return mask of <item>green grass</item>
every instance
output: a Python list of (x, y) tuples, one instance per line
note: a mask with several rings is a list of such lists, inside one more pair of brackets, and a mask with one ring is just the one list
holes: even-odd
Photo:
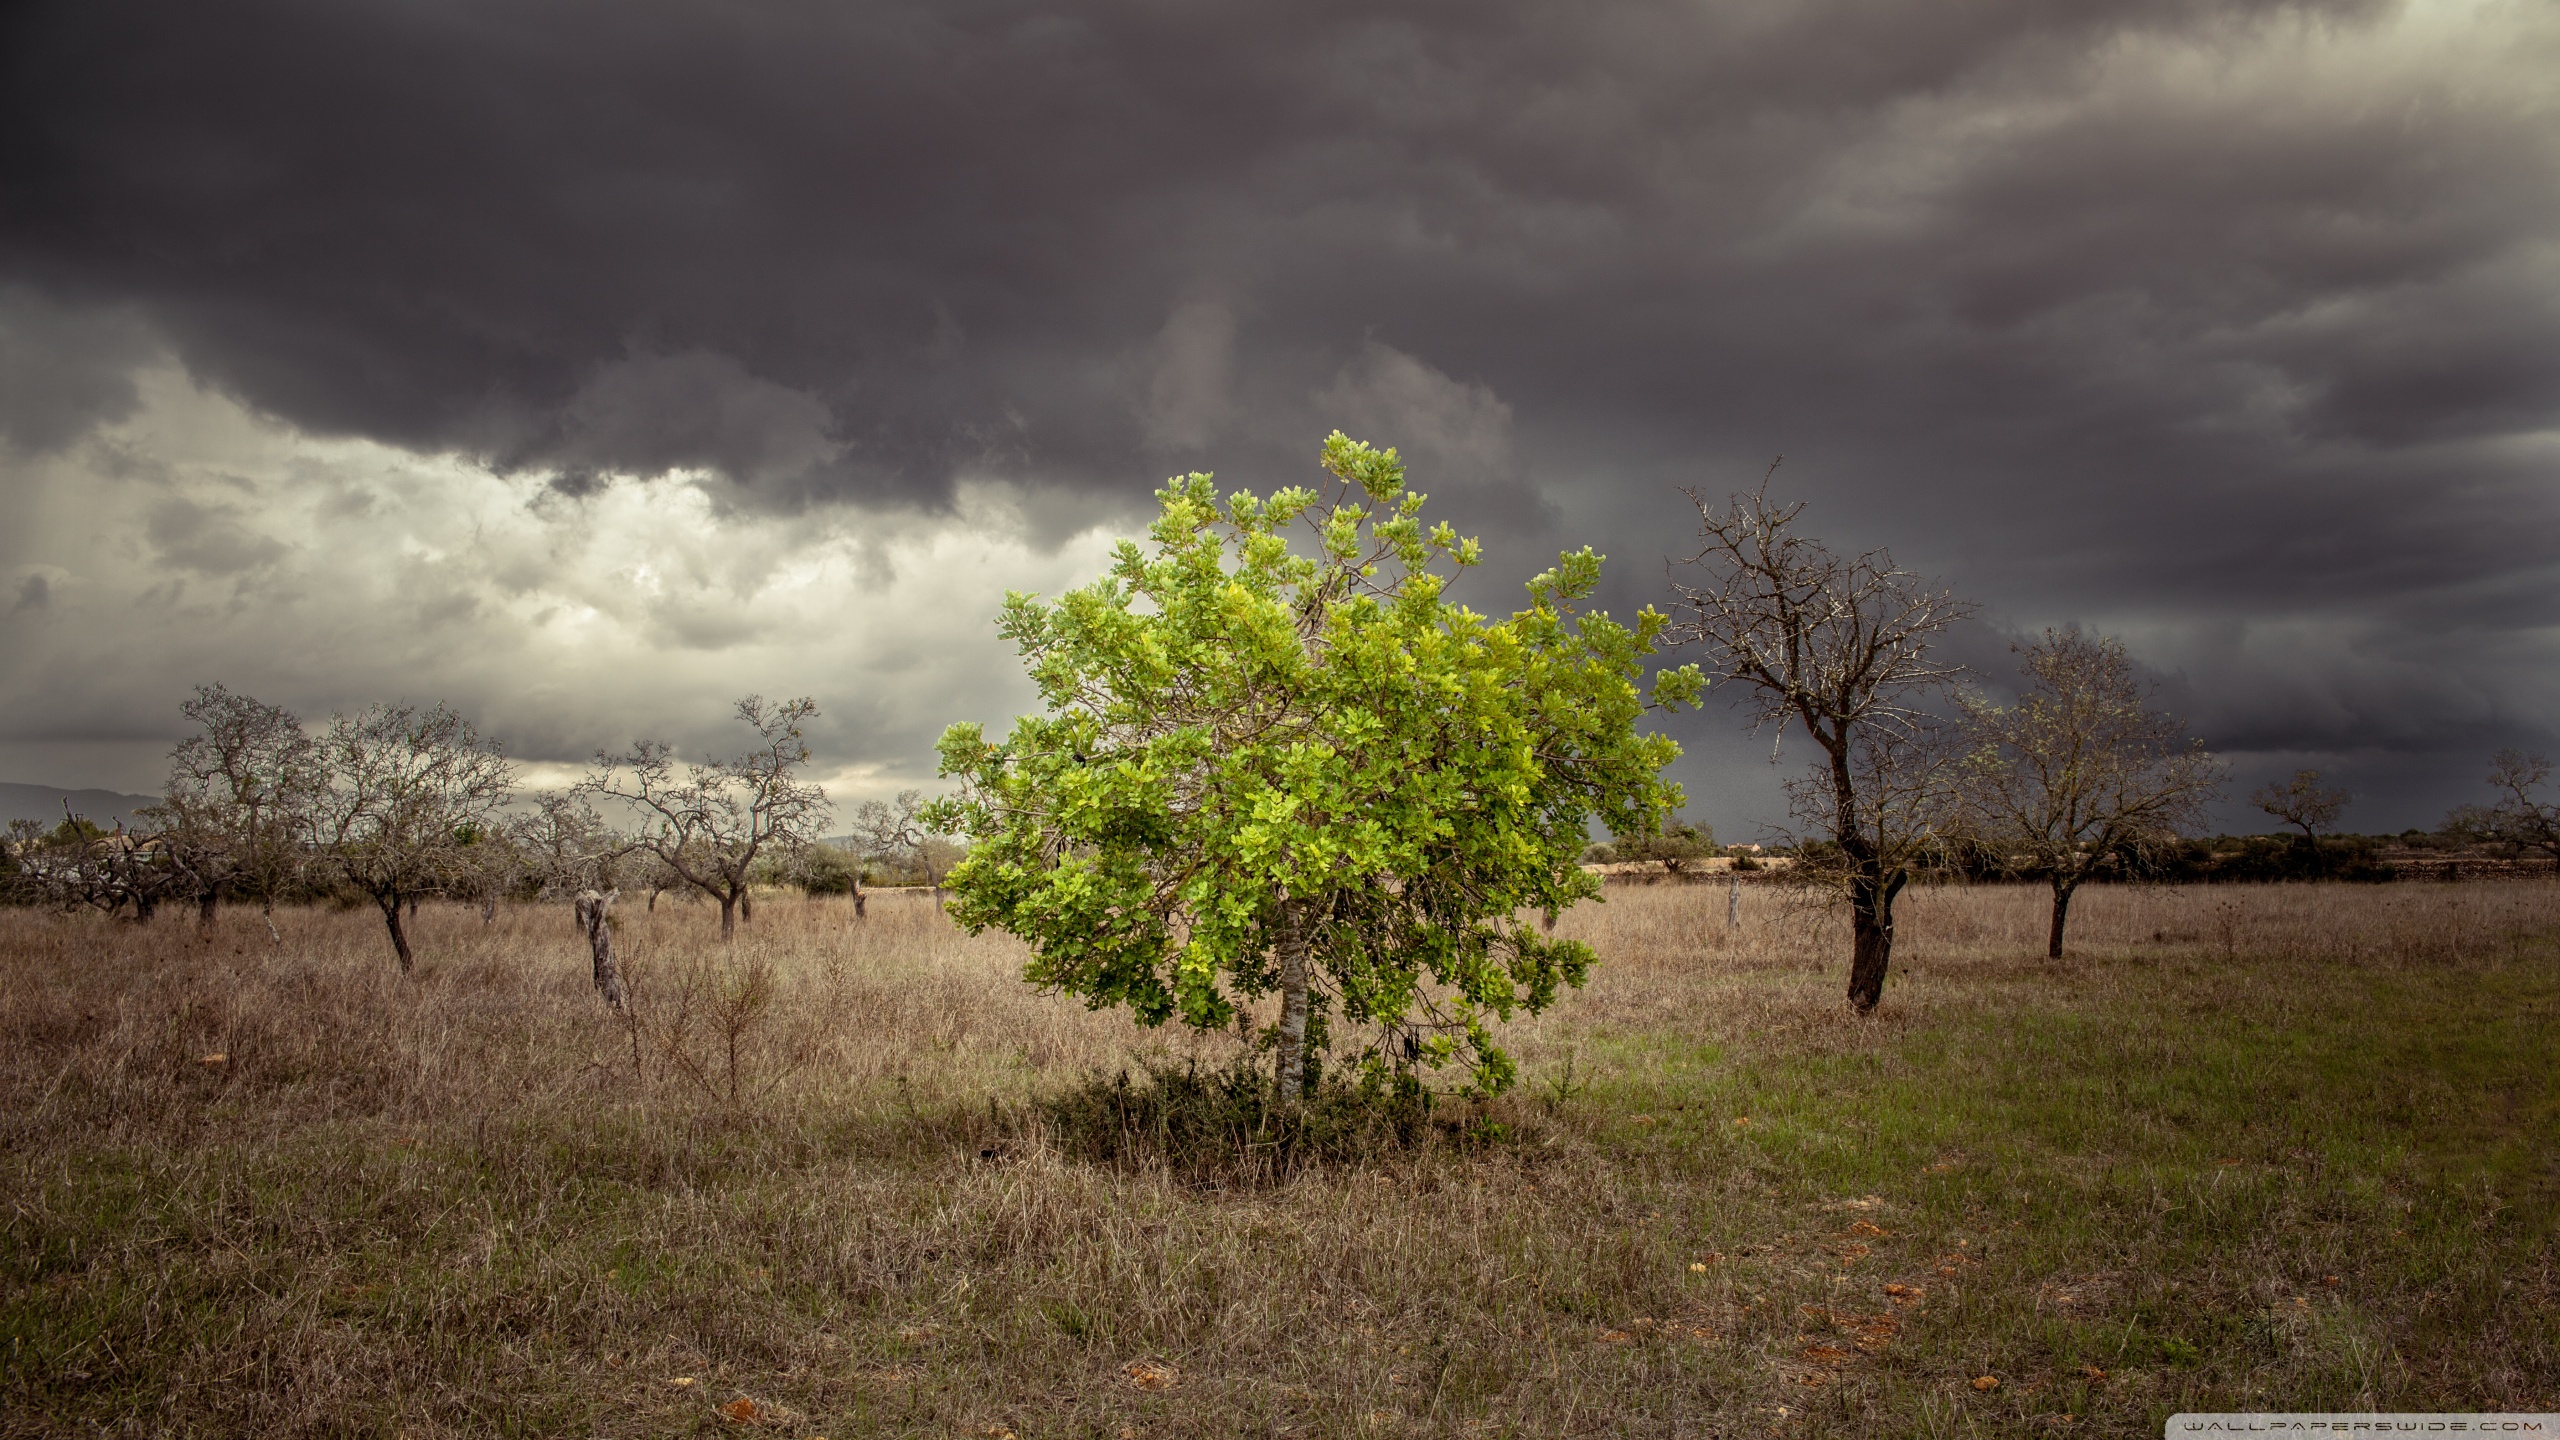
[[(1829, 1196), (1878, 1194), (1901, 1227), (1858, 1266), (1896, 1265), (1927, 1284), (1920, 1252), (1963, 1246), (1972, 1260), (1879, 1376), (1887, 1411), (1926, 1414), (1925, 1393), (1949, 1365), (2000, 1377), (2019, 1402), (1966, 1402), (2020, 1421), (2058, 1409), (2140, 1431), (2169, 1409), (2472, 1408), (2547, 1405), (2554, 1392), (2553, 1234), (2560, 1201), (2560, 1089), (2550, 1070), (2560, 991), (2548, 962), (2443, 972), (2253, 971), (2245, 991), (2221, 965), (2163, 965), (2109, 980), (2112, 1001), (2077, 1007), (2061, 992), (1931, 1025), (1888, 1049), (1824, 1057), (1684, 1057), (1632, 1036), (1616, 1048), (1644, 1053), (1648, 1078), (1594, 1090), (1595, 1102), (1661, 1122), (1614, 1138), (1621, 1151), (1653, 1157), (1665, 1179), (1745, 1166), (1800, 1209)], [(2084, 1365), (2110, 1371), (2104, 1394), (2073, 1381)], [(2149, 1394), (2137, 1421), (2123, 1401)]]
[[(2178, 1409), (2559, 1409), (2560, 971), (2549, 926), (2416, 963), (2379, 949), (2292, 943), (2261, 953), (2133, 942), (2054, 968), (1987, 946), (1938, 946), (1868, 1024), (1835, 1013), (1832, 980), (1798, 966), (1655, 956), (1522, 1032), (1531, 1078), (1487, 1114), (1508, 1138), (1313, 1166), (1275, 1184), (1213, 1186), (1070, 1159), (1043, 1143), (1037, 1099), (1078, 1085), (1102, 1043), (1046, 1067), (817, 1075), (744, 1112), (616, 1075), (615, 1034), (571, 983), (449, 971), (408, 991), (372, 979), (372, 957), (261, 962), (12, 947), (18, 985), (0, 1239), (0, 1434), (676, 1435), (743, 1431), (714, 1407), (751, 1396), (779, 1432), (806, 1435), (2152, 1435)], [(973, 1038), (854, 1026), (840, 1043), (916, 1056), (1021, 1055), (1028, 1018)], [(247, 985), (258, 1003), (212, 1031), (184, 1018)], [(1139, 1361), (1179, 1372), (1168, 1389), (1133, 1384)], [(114, 1034), (65, 1015), (138, 1016)]]

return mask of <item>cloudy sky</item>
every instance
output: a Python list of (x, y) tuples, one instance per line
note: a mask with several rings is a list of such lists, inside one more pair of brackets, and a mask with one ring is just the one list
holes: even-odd
[[(1435, 507), (1489, 544), (1465, 597), (1490, 610), (1564, 546), (1603, 549), (1616, 610), (1656, 599), (1695, 522), (1678, 490), (1746, 487), (1776, 454), (1813, 530), (1848, 548), (1882, 545), (1985, 607), (1964, 654), (1996, 673), (2009, 636), (2072, 622), (2122, 636), (2239, 782), (2314, 764), (2357, 791), (2356, 828), (2433, 824), (2502, 744), (2560, 749), (2560, 11), (2547, 4), (1837, 0), (1359, 3), (830, 4), (812, 0), (257, 0), (221, 7), (83, 0), (0, 11), (0, 779), (152, 790), (190, 685), (216, 680), (315, 717), (376, 698), (451, 699), (545, 777), (639, 733), (723, 749), (727, 702), (746, 691), (817, 696), (819, 767), (845, 799), (930, 781), (930, 740), (950, 719), (1008, 720), (1028, 693), (988, 621), (1006, 587), (1053, 592), (1091, 576), (1167, 474), (1203, 468), (1256, 490), (1305, 479), (1328, 429), (1402, 447)], [(1715, 709), (1676, 722), (1695, 814), (1740, 839), (1777, 810), (1768, 748)]]

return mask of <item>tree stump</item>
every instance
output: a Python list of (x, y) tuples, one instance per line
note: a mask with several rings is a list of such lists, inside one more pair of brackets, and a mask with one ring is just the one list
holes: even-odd
[(628, 1011), (628, 999), (613, 951), (612, 934), (606, 915), (615, 894), (587, 890), (579, 894), (574, 901), (574, 913), (580, 929), (586, 938), (592, 955), (595, 985), (605, 1002), (617, 1012)]

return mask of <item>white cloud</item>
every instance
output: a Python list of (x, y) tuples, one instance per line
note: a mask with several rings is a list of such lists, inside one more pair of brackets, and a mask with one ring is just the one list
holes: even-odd
[(964, 485), (956, 516), (832, 507), (782, 517), (724, 508), (684, 475), (611, 485), (577, 499), (463, 460), (359, 441), (317, 439), (258, 418), (165, 367), (141, 375), (139, 410), (80, 446), (0, 467), (0, 489), (15, 517), (0, 545), (0, 690), (0, 777), (151, 789), (189, 686), (218, 681), (314, 717), (378, 699), (450, 700), (552, 779), (591, 749), (658, 735), (697, 755), (731, 747), (729, 703), (746, 692), (818, 697), (817, 768), (845, 800), (931, 781), (931, 739), (951, 719), (1007, 723), (1030, 693), (991, 621), (1007, 588), (1056, 593), (1101, 571), (1114, 533), (1090, 526), (1060, 545), (1037, 544), (1006, 493)]

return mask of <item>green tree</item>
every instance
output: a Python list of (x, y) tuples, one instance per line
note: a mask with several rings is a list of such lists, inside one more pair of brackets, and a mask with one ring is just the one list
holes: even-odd
[(1717, 850), (1712, 826), (1693, 825), (1673, 816), (1653, 832), (1615, 835), (1610, 844), (1594, 847), (1590, 857), (1605, 862), (1661, 862), (1675, 874), (1690, 863), (1713, 857)]
[[(940, 743), (942, 767), (962, 788), (927, 811), (927, 823), (971, 842), (947, 880), (961, 925), (1007, 929), (1030, 944), (1029, 980), (1132, 1011), (1142, 1023), (1233, 1024), (1239, 1000), (1279, 992), (1275, 1077), (1284, 1102), (1307, 1092), (1329, 1010), (1375, 1031), (1364, 1064), (1465, 1062), (1473, 1089), (1499, 1091), (1516, 1072), (1492, 1041), (1488, 1019), (1541, 1009), (1594, 962), (1587, 946), (1545, 934), (1536, 922), (1598, 891), (1577, 864), (1594, 817), (1621, 833), (1652, 829), (1681, 799), (1660, 774), (1678, 747), (1634, 728), (1648, 701), (1637, 685), (1664, 618), (1648, 608), (1631, 628), (1573, 607), (1593, 591), (1602, 561), (1586, 548), (1528, 583), (1530, 606), (1496, 622), (1446, 600), (1444, 571), (1478, 563), (1479, 547), (1442, 524), (1425, 530), (1398, 457), (1335, 434), (1322, 447), (1333, 490), (1219, 497), (1208, 474), (1168, 482), (1148, 548), (1124, 541), (1107, 577), (1050, 605), (1009, 595), (999, 629), (1019, 646), (1045, 707), (994, 744), (973, 723), (951, 726)], [(1690, 668), (1656, 677), (1653, 704), (1693, 701), (1701, 682)], [(1302, 524), (1314, 553), (1290, 546)]]

